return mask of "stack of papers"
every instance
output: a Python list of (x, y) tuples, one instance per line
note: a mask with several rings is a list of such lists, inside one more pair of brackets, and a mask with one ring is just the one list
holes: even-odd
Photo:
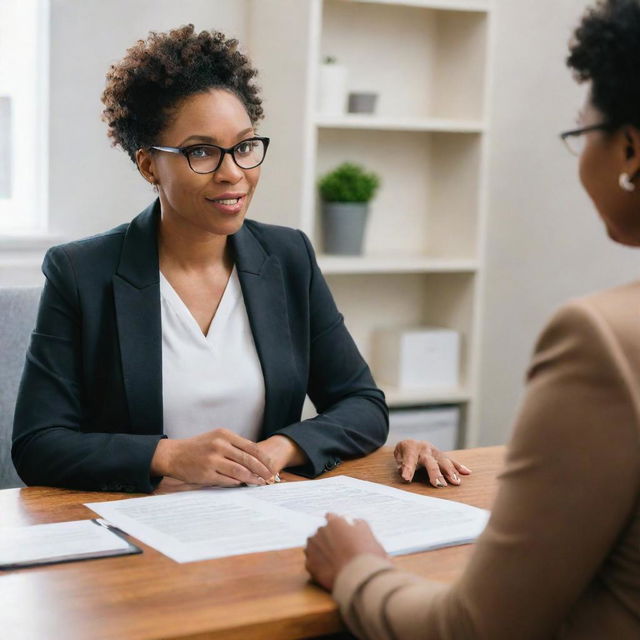
[(139, 549), (108, 528), (92, 520), (75, 521), (19, 527), (0, 528), (0, 569), (10, 569), (77, 560), (140, 553)]
[(418, 495), (390, 487), (345, 476), (324, 479), (247, 488), (227, 489), (216, 488), (108, 502), (88, 503), (87, 506), (117, 527), (180, 563), (258, 552), (304, 546), (308, 536), (324, 523), (327, 512), (366, 520), (388, 553), (398, 555), (472, 542), (483, 531), (489, 516), (488, 511), (456, 502)]

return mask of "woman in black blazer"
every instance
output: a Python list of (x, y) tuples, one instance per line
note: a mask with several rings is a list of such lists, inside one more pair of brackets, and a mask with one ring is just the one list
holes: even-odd
[[(343, 458), (365, 455), (385, 443), (388, 430), (388, 410), (332, 299), (307, 238), (300, 231), (244, 220), (269, 142), (255, 133), (263, 111), (249, 60), (237, 51), (237, 42), (217, 32), (195, 34), (191, 25), (138, 42), (109, 72), (103, 99), (110, 137), (127, 151), (143, 177), (155, 186), (159, 198), (131, 222), (100, 235), (50, 249), (42, 265), (46, 280), (16, 407), (12, 454), (17, 471), (26, 483), (108, 491), (151, 492), (163, 475), (202, 485), (234, 486), (243, 483), (268, 484), (283, 467), (311, 477), (337, 466)], [(188, 438), (166, 438), (163, 434), (163, 334), (160, 275), (169, 280), (205, 336), (235, 268), (265, 387), (258, 443), (217, 424), (214, 408), (209, 429), (194, 429)], [(434, 450), (440, 465), (431, 481), (459, 483), (454, 463)], [(319, 416), (301, 422), (302, 406), (307, 393), (317, 408)]]

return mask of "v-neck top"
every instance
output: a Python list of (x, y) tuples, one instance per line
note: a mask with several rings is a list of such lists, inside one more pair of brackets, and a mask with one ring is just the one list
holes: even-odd
[(256, 442), (261, 432), (265, 402), (264, 379), (249, 322), (235, 265), (206, 336), (202, 331), (196, 320), (164, 275), (160, 273), (162, 340), (163, 425), (165, 434), (170, 438), (186, 438), (218, 428), (223, 427)]

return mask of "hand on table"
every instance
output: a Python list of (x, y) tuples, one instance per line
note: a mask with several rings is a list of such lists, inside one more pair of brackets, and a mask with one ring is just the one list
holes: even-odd
[(411, 482), (417, 469), (422, 466), (426, 469), (430, 483), (436, 488), (448, 486), (447, 482), (458, 486), (461, 482), (459, 475), (469, 475), (472, 471), (462, 464), (450, 459), (436, 447), (426, 441), (404, 440), (395, 445), (394, 455), (400, 475), (405, 482)]
[(368, 524), (363, 520), (355, 520), (352, 524), (344, 518), (331, 513), (326, 514), (327, 524), (319, 528), (315, 534), (308, 538), (305, 550), (306, 562), (306, 568), (315, 582), (329, 591), (333, 589), (334, 583), (342, 568), (357, 556), (365, 553), (376, 555), (382, 558), (388, 559), (388, 555), (374, 536)]
[(271, 461), (271, 468), (275, 475), (287, 467), (303, 465), (307, 461), (307, 457), (303, 450), (291, 439), (286, 436), (277, 434), (257, 443), (257, 445), (260, 449)]
[(273, 482), (276, 471), (269, 455), (257, 444), (226, 429), (220, 428), (190, 438), (180, 439), (164, 439), (159, 442), (151, 463), (151, 473), (155, 476), (168, 476), (189, 483), (211, 486), (234, 487), (244, 483), (262, 485)]

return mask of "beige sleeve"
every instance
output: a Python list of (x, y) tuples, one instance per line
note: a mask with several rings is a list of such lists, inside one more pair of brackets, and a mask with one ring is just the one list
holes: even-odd
[(413, 577), (367, 555), (355, 559), (339, 574), (334, 593), (346, 621), (358, 637), (381, 639), (526, 639), (552, 636), (591, 580), (625, 524), (640, 489), (637, 417), (630, 387), (634, 385), (614, 337), (599, 316), (584, 303), (574, 302), (560, 310), (540, 337), (530, 371), (526, 396), (520, 410), (492, 516), (463, 577), (452, 587), (444, 590), (435, 583)]

